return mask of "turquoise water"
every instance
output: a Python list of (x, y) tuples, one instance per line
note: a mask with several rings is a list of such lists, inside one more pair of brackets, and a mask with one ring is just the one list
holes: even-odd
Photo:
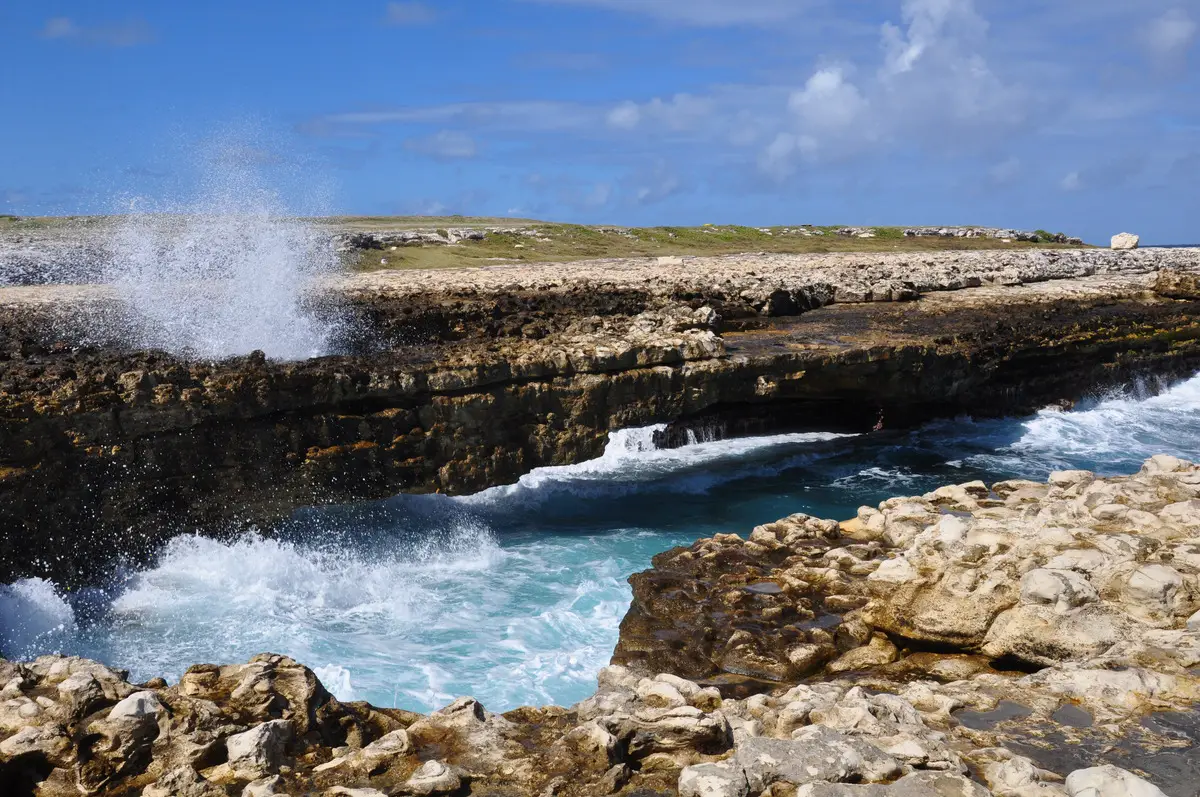
[(260, 651), (283, 652), (311, 665), (338, 697), (419, 710), (434, 709), (463, 694), (474, 695), (495, 711), (527, 704), (571, 704), (594, 691), (596, 671), (609, 660), (630, 595), (626, 580), (656, 553), (719, 532), (749, 533), (753, 526), (799, 511), (836, 518), (850, 517), (861, 504), (972, 479), (1041, 478), (1054, 469), (1085, 468), (1111, 474), (1133, 472), (1146, 457), (1162, 451), (1200, 460), (1200, 376), (1156, 395), (1137, 390), (1093, 400), (1070, 412), (1047, 410), (1027, 418), (981, 422), (962, 419), (934, 423), (909, 433), (877, 433), (863, 436), (791, 435), (702, 443), (671, 450), (655, 449), (650, 429), (615, 433), (603, 458), (582, 465), (538, 470), (515, 484), (468, 497), (408, 496), (370, 505), (304, 512), (282, 538), (247, 537), (229, 545), (191, 536), (174, 539), (155, 562), (119, 587), (64, 598), (51, 583), (35, 579), (0, 587), (0, 643), (11, 658), (58, 650), (97, 658), (131, 670), (134, 678), (177, 677), (192, 662), (239, 662)]

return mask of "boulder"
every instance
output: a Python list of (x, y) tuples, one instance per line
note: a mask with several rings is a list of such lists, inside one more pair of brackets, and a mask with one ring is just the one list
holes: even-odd
[(439, 761), (431, 760), (421, 765), (404, 784), (404, 791), (419, 797), (429, 797), (430, 795), (447, 794), (458, 790), (462, 784), (461, 774), (455, 769)]
[(817, 782), (873, 782), (885, 780), (899, 773), (900, 765), (877, 747), (861, 739), (821, 726), (811, 726), (796, 732), (791, 740), (748, 738), (737, 748), (733, 760), (745, 773), (751, 792), (757, 794), (777, 782), (795, 785)]
[(1147, 781), (1125, 770), (1109, 765), (1073, 771), (1066, 779), (1066, 789), (1070, 797), (1166, 797), (1165, 793)]
[(733, 762), (725, 761), (716, 763), (707, 763), (686, 767), (681, 774), (677, 785), (679, 797), (747, 797), (749, 789), (745, 770)]
[(1114, 236), (1111, 241), (1111, 248), (1114, 250), (1133, 250), (1139, 247), (1140, 240), (1139, 236), (1128, 233), (1121, 233)]
[(226, 741), (229, 767), (236, 775), (245, 779), (256, 779), (277, 773), (285, 747), (292, 735), (291, 723), (286, 720), (274, 720), (262, 724), (248, 731), (230, 736)]
[(146, 690), (134, 693), (117, 703), (110, 711), (107, 718), (111, 721), (129, 720), (140, 721), (151, 719), (157, 721), (164, 709), (154, 692)]

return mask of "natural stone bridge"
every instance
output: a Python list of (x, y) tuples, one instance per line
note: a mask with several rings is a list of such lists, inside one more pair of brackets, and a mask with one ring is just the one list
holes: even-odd
[(110, 290), (84, 285), (0, 289), (0, 578), (49, 574), (67, 582), (88, 580), (113, 555), (140, 555), (183, 528), (226, 532), (246, 523), (270, 523), (302, 505), (386, 497), (401, 492), (466, 492), (512, 481), (535, 467), (581, 461), (600, 454), (610, 430), (659, 423), (714, 425), (728, 434), (784, 429), (870, 430), (880, 417), (892, 428), (947, 414), (1017, 414), (1144, 374), (1181, 376), (1200, 370), (1199, 250), (1025, 251), (653, 259), (357, 275), (313, 286), (312, 304), (352, 329), (344, 353), (302, 362), (274, 362), (257, 355), (215, 363), (186, 361), (161, 352), (129, 351), (120, 344), (121, 302)]

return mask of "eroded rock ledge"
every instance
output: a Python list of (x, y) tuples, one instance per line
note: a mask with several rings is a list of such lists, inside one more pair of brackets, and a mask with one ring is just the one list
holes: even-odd
[(272, 795), (597, 795), (711, 797), (1026, 797), (1193, 796), (1200, 767), (1190, 752), (1200, 738), (1195, 706), (1200, 690), (1200, 466), (1160, 455), (1131, 477), (1100, 479), (1087, 472), (1054, 473), (1047, 484), (1015, 481), (949, 486), (923, 496), (890, 499), (844, 523), (796, 515), (741, 536), (724, 535), (658, 556), (655, 569), (633, 579), (636, 594), (612, 665), (600, 673), (597, 694), (570, 708), (524, 708), (498, 715), (468, 697), (428, 716), (334, 699), (305, 666), (266, 653), (243, 665), (191, 667), (177, 685), (128, 683), (123, 673), (83, 659), (44, 657), (27, 664), (0, 662), (0, 787), (5, 794), (50, 796), (83, 794), (209, 797)]
[(117, 550), (137, 560), (182, 529), (224, 532), (279, 520), (299, 506), (389, 497), (399, 492), (469, 492), (512, 481), (535, 467), (583, 461), (600, 454), (611, 429), (660, 423), (713, 425), (731, 434), (782, 429), (869, 430), (882, 414), (891, 428), (965, 411), (978, 416), (1020, 413), (1142, 375), (1185, 376), (1200, 370), (1200, 298), (1194, 290), (1200, 255), (1197, 250), (1089, 250), (883, 255), (764, 256), (594, 262), (468, 270), (366, 274), (324, 284), (314, 302), (354, 330), (355, 352), (300, 362), (273, 362), (259, 355), (213, 363), (128, 348), (114, 332), (126, 322), (119, 296), (97, 287), (58, 286), (0, 289), (0, 581), (36, 574), (75, 584), (93, 579)]

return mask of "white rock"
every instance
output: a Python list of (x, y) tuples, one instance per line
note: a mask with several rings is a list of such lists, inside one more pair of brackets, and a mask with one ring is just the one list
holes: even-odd
[(1200, 611), (1198, 611), (1191, 616), (1190, 616), (1186, 622), (1186, 630), (1193, 632), (1200, 632)]
[(269, 797), (273, 795), (286, 794), (283, 790), (283, 782), (279, 775), (274, 775), (269, 777), (260, 779), (247, 784), (241, 793), (241, 797)]
[(226, 740), (228, 763), (231, 769), (243, 777), (258, 778), (277, 773), (284, 749), (292, 734), (291, 723), (286, 720), (272, 720), (255, 727), (248, 731), (230, 736)]
[(366, 746), (355, 755), (349, 756), (367, 762), (372, 765), (384, 760), (408, 754), (413, 750), (408, 734), (404, 729), (398, 729), (387, 734)]
[(461, 778), (458, 773), (440, 761), (432, 760), (426, 762), (411, 775), (404, 785), (404, 791), (423, 797), (430, 795), (447, 793), (455, 791), (461, 786)]
[(1066, 788), (1070, 797), (1166, 797), (1165, 793), (1150, 783), (1129, 772), (1110, 765), (1073, 771), (1066, 779)]
[(1183, 576), (1172, 568), (1157, 564), (1148, 564), (1137, 568), (1127, 578), (1123, 586), (1122, 595), (1125, 601), (1151, 614), (1169, 614), (1171, 610), (1171, 603), (1176, 593), (1183, 586)]
[(157, 718), (164, 709), (154, 692), (148, 690), (134, 693), (117, 703), (110, 711), (107, 718), (111, 720), (131, 719), (138, 720), (149, 717)]
[(1057, 570), (1072, 570), (1086, 573), (1090, 573), (1105, 564), (1106, 559), (1103, 553), (1095, 549), (1075, 549), (1065, 551), (1052, 559), (1046, 564), (1046, 569)]
[(681, 707), (687, 705), (687, 701), (677, 688), (669, 683), (655, 680), (643, 679), (638, 685), (636, 692), (640, 700), (649, 707), (668, 709)]
[(1029, 572), (1022, 578), (1021, 599), (1022, 603), (1053, 605), (1059, 613), (1098, 600), (1098, 594), (1086, 577), (1071, 570), (1036, 569)]
[(597, 677), (598, 685), (602, 688), (616, 688), (635, 689), (639, 681), (637, 677), (631, 674), (627, 668), (619, 665), (609, 665), (600, 670)]
[(1185, 526), (1191, 526), (1200, 525), (1200, 500), (1192, 499), (1191, 500), (1175, 503), (1167, 506), (1159, 512), (1159, 517), (1166, 521), (1175, 523)]
[(1075, 470), (1073, 471), (1060, 471), (1051, 473), (1048, 478), (1048, 483), (1055, 487), (1069, 487), (1083, 483), (1089, 483), (1095, 479), (1095, 474), (1091, 471)]
[(1121, 233), (1112, 237), (1111, 242), (1111, 248), (1114, 250), (1130, 250), (1137, 249), (1140, 243), (1140, 237), (1134, 234), (1128, 233)]
[(867, 576), (868, 580), (889, 583), (907, 583), (915, 580), (918, 575), (917, 571), (905, 557), (898, 557), (884, 561), (874, 572)]
[(683, 768), (678, 783), (679, 797), (746, 797), (749, 791), (745, 773), (739, 766), (727, 761), (716, 763), (706, 763)]
[(1142, 469), (1143, 473), (1174, 473), (1189, 470), (1191, 464), (1174, 456), (1163, 454), (1159, 454), (1152, 457), (1145, 462)]

